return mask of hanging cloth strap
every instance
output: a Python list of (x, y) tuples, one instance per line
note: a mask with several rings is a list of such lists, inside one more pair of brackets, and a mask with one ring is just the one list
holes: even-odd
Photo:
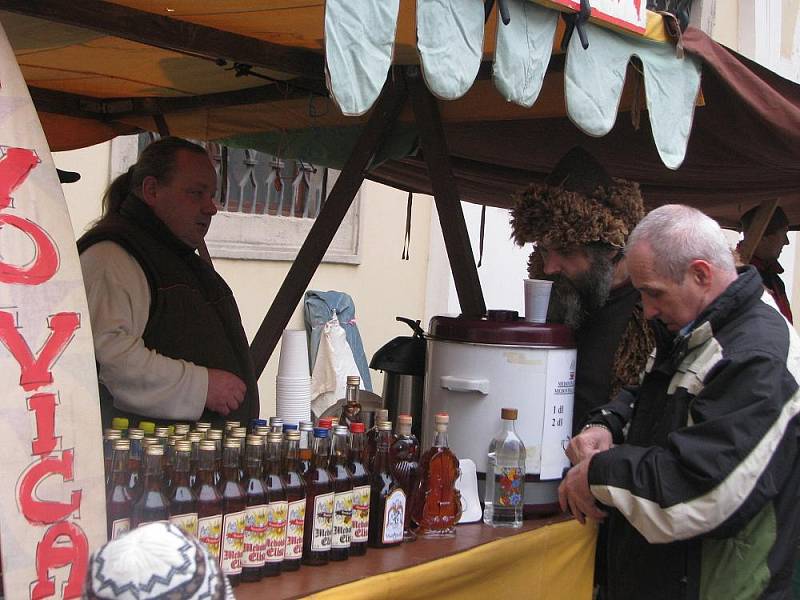
[(409, 252), (410, 248), (411, 230), (412, 205), (413, 201), (413, 193), (409, 191), (407, 201), (406, 221), (404, 243), (403, 251), (401, 257), (402, 260), (409, 260), (410, 257)]
[(482, 205), (479, 239), (479, 258), (478, 262), (477, 267), (481, 267), (484, 250), (485, 229), (486, 213), (486, 205)]

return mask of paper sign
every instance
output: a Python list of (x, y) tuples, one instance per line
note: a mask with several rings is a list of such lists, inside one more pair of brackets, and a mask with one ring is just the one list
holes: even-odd
[(106, 536), (101, 429), (93, 347), (82, 276), (68, 211), (44, 134), (7, 37), (0, 26), (0, 457), (0, 542), (6, 599), (80, 598), (90, 552), (104, 542)]
[[(591, 0), (591, 19), (610, 24), (642, 35), (646, 32), (647, 21), (646, 0)], [(581, 6), (580, 0), (534, 0), (539, 4), (560, 6), (579, 13)]]
[(561, 479), (564, 469), (570, 465), (564, 450), (569, 441), (572, 428), (576, 358), (575, 351), (563, 350), (565, 351), (551, 351), (548, 356), (547, 381), (541, 453), (541, 461), (540, 480)]

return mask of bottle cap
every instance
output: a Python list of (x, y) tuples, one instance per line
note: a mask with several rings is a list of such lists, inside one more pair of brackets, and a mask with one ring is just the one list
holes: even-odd
[(336, 425), (334, 428), (334, 433), (337, 435), (346, 435), (348, 432), (348, 427), (345, 425)]
[(346, 385), (350, 386), (352, 385), (356, 386), (360, 386), (360, 376), (358, 375), (350, 375), (346, 377)]
[(435, 416), (435, 423), (438, 424), (448, 424), (449, 422), (449, 415), (446, 413), (437, 413)]
[(286, 439), (290, 441), (299, 441), (300, 437), (300, 432), (298, 431), (287, 431), (285, 434)]
[(154, 445), (158, 445), (160, 448), (160, 441), (155, 438), (143, 438), (142, 443), (143, 447), (149, 447)]
[(199, 449), (202, 451), (216, 451), (216, 446), (213, 440), (202, 440), (199, 444)]
[(147, 434), (153, 434), (155, 430), (155, 423), (147, 421), (140, 421), (138, 427), (138, 428), (142, 430)]
[(175, 447), (176, 452), (191, 452), (192, 448), (192, 443), (187, 440), (181, 440), (176, 442)]
[(396, 419), (398, 424), (406, 424), (411, 425), (413, 421), (413, 419), (411, 415), (405, 414), (399, 414)]
[(104, 429), (104, 438), (108, 440), (115, 439), (121, 439), (122, 435), (122, 431), (117, 429)]
[(267, 442), (270, 443), (275, 443), (282, 442), (283, 438), (283, 434), (280, 432), (270, 432), (267, 436)]
[(289, 431), (297, 430), (299, 425), (290, 423), (284, 423), (283, 426), (283, 432), (285, 433)]
[(270, 426), (266, 425), (262, 426), (260, 426), (256, 427), (256, 434), (260, 435), (261, 436), (267, 436), (271, 431), (271, 430)]
[(329, 418), (325, 417), (327, 418), (320, 418), (318, 421), (318, 428), (332, 429), (333, 419)]
[(247, 433), (247, 428), (242, 426), (232, 428), (229, 434), (235, 437), (246, 437), (248, 432)]
[(187, 433), (186, 439), (191, 442), (199, 442), (203, 439), (203, 435), (201, 432), (195, 431), (188, 434)]
[(517, 420), (518, 416), (518, 409), (514, 408), (501, 408), (501, 418), (505, 420)]
[(156, 427), (154, 431), (155, 435), (158, 436), (168, 436), (169, 434), (169, 427)]
[(246, 445), (251, 446), (263, 446), (263, 439), (261, 435), (254, 434), (246, 435)]
[(165, 450), (160, 445), (156, 444), (150, 444), (146, 449), (145, 454), (151, 456), (163, 456)]
[(140, 429), (136, 428), (130, 428), (128, 431), (128, 438), (132, 440), (134, 439), (138, 439), (140, 440), (144, 438), (144, 431)]
[(388, 421), (378, 421), (376, 426), (379, 431), (391, 431), (392, 427), (392, 425), (391, 421), (386, 420)]
[(327, 438), (329, 434), (329, 430), (327, 428), (323, 427), (317, 427), (313, 429), (313, 434), (315, 438)]
[(313, 423), (309, 421), (300, 421), (299, 426), (299, 430), (302, 431), (313, 431)]
[(206, 430), (211, 429), (212, 425), (210, 422), (197, 422), (195, 425), (195, 429), (198, 430)]
[[(174, 427), (174, 435), (186, 435), (190, 430), (190, 426), (185, 423), (177, 423)], [(197, 429), (202, 429), (199, 427), (200, 423), (197, 424)]]
[(350, 424), (350, 431), (353, 433), (364, 433), (366, 429), (366, 427), (364, 423), (358, 422), (354, 422)]
[(120, 417), (116, 417), (112, 419), (112, 423), (111, 425), (113, 429), (122, 430), (127, 430), (129, 426), (129, 420), (126, 418)]
[(130, 441), (126, 439), (119, 439), (114, 441), (113, 446), (113, 450), (130, 450)]
[(233, 448), (240, 449), (240, 438), (236, 437), (229, 437), (224, 440), (224, 448)]
[(388, 409), (379, 409), (376, 411), (375, 422), (377, 423), (381, 421), (387, 421), (389, 413)]
[(283, 425), (283, 419), (280, 417), (274, 416), (269, 418), (269, 425), (271, 426), (279, 424)]

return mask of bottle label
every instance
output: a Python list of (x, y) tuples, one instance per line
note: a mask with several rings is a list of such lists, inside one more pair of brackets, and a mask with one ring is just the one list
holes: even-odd
[(237, 575), (241, 573), (242, 567), (242, 558), (244, 547), (244, 541), (246, 510), (237, 512), (225, 514), (223, 518), (222, 527), (223, 532), (220, 559), (220, 563), (223, 573), (230, 575)]
[(494, 502), (497, 506), (510, 507), (516, 507), (521, 505), (523, 501), (523, 490), (525, 474), (525, 470), (518, 467), (505, 467), (495, 466), (495, 497)]
[(198, 530), (198, 518), (197, 513), (186, 513), (184, 514), (171, 516), (168, 521), (182, 530), (186, 535), (197, 536)]
[(284, 558), (287, 560), (294, 560), (302, 558), (302, 550), (304, 531), (306, 503), (306, 499), (301, 499), (288, 504), (288, 515), (286, 531), (286, 545)]
[(353, 498), (353, 493), (352, 490), (349, 491), (334, 494), (334, 510), (333, 525), (332, 548), (349, 548), (351, 542), (352, 528)]
[(265, 562), (266, 557), (267, 535), (267, 505), (260, 505), (247, 507), (245, 511), (245, 522), (244, 545), (242, 557), (242, 567), (261, 567)]
[(111, 532), (111, 539), (114, 540), (119, 539), (123, 535), (127, 533), (130, 529), (130, 518), (124, 518), (112, 521)]
[(366, 542), (368, 539), (369, 523), (369, 515), (371, 492), (371, 487), (368, 485), (355, 487), (353, 491), (352, 526), (352, 542)]
[(286, 534), (288, 514), (288, 503), (284, 501), (269, 503), (268, 508), (266, 548), (266, 562), (281, 562), (284, 558), (286, 546)]
[(334, 492), (315, 496), (314, 503), (313, 526), (311, 548), (312, 551), (325, 551), (330, 549), (332, 541), (332, 537), (334, 502)]
[(384, 510), (382, 536), (382, 543), (387, 544), (398, 543), (403, 541), (404, 524), (406, 505), (406, 498), (405, 494), (401, 488), (398, 487), (387, 496)]
[(211, 555), (218, 560), (220, 556), (221, 539), (222, 531), (222, 514), (213, 515), (213, 516), (198, 518), (198, 532), (197, 536), (200, 542), (204, 544)]

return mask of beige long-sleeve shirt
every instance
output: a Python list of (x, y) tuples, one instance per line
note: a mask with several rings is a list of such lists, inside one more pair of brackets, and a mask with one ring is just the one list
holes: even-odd
[(150, 292), (146, 276), (136, 260), (116, 242), (104, 241), (91, 246), (80, 257), (89, 308), (99, 379), (112, 393), (116, 408), (155, 418), (186, 420), (197, 420), (202, 413), (206, 400), (208, 384), (208, 372), (206, 368), (187, 361), (169, 358), (145, 347), (142, 337), (148, 320), (150, 305)]

